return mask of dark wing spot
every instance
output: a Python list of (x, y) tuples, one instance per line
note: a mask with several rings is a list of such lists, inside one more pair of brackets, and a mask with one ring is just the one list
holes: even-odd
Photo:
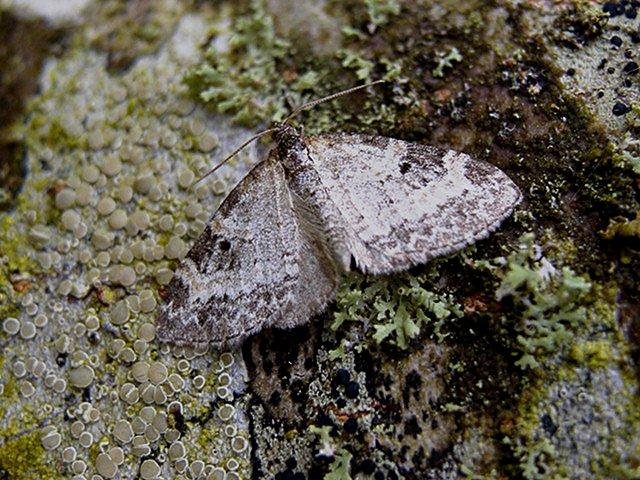
[(182, 307), (186, 304), (189, 299), (190, 293), (190, 288), (183, 280), (183, 279), (176, 275), (169, 284), (167, 288), (167, 302), (173, 301), (173, 307), (178, 308)]
[(411, 165), (407, 162), (402, 162), (400, 165), (400, 173), (403, 174), (407, 173), (411, 167)]
[(194, 263), (200, 273), (204, 273), (216, 241), (217, 237), (212, 231), (211, 226), (208, 224), (204, 231), (198, 239), (187, 255)]
[(229, 241), (225, 239), (224, 239), (219, 242), (219, 248), (223, 251), (227, 251), (230, 249), (231, 245)]
[(203, 328), (207, 322), (212, 318), (216, 318), (218, 313), (220, 312), (219, 298), (214, 296), (209, 299), (206, 304), (199, 308), (196, 314), (198, 325)]

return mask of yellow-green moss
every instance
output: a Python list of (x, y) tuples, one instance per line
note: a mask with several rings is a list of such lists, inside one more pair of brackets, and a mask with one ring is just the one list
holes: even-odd
[[(8, 478), (12, 480), (52, 480), (63, 478), (57, 471), (49, 459), (46, 458), (46, 453), (41, 443), (41, 435), (40, 431), (36, 431), (14, 438), (8, 440), (4, 443), (0, 444), (0, 477), (5, 471)], [(0, 432), (0, 439), (4, 436)]]
[[(621, 458), (620, 453), (614, 451), (604, 458), (604, 464), (600, 471), (603, 478), (609, 478), (629, 480), (634, 480), (640, 478), (640, 396), (636, 394), (629, 397), (625, 410), (626, 414), (625, 422), (626, 436), (626, 441), (629, 447), (626, 453), (626, 458)], [(636, 373), (632, 371), (627, 371), (625, 377), (635, 377)], [(625, 378), (626, 382), (635, 383), (635, 378)]]
[(640, 237), (640, 212), (636, 212), (636, 216), (632, 221), (625, 218), (617, 218), (611, 219), (608, 227), (602, 234), (604, 238), (609, 239), (616, 237)]
[(3, 273), (8, 272), (17, 271), (23, 273), (35, 273), (37, 270), (37, 265), (30, 257), (25, 254), (25, 246), (28, 242), (24, 235), (18, 231), (14, 224), (14, 218), (3, 214), (0, 218), (0, 251), (6, 258), (6, 263), (0, 266), (0, 285), (5, 283), (8, 278), (3, 278)]
[(574, 344), (571, 348), (570, 355), (573, 360), (581, 364), (585, 364), (591, 368), (603, 368), (609, 365), (615, 358), (613, 354), (612, 348), (610, 340), (599, 340), (597, 341), (587, 341)]
[(212, 425), (208, 425), (200, 429), (200, 434), (197, 439), (197, 443), (206, 451), (217, 444), (220, 440), (222, 433), (219, 429), (212, 426)]
[(9, 402), (13, 401), (17, 398), (18, 394), (18, 388), (17, 381), (14, 376), (7, 376), (6, 382), (4, 383), (4, 387), (3, 391), (2, 396), (5, 402)]

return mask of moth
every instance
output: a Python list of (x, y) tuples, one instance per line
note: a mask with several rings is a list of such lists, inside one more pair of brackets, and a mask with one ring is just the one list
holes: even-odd
[(276, 144), (264, 160), (252, 169), (225, 199), (178, 268), (168, 286), (157, 322), (157, 334), (160, 340), (185, 345), (209, 344), (219, 348), (232, 348), (265, 327), (291, 328), (305, 323), (333, 300), (343, 275), (353, 270), (376, 275), (402, 271), (437, 257), (453, 253), (486, 236), (498, 227), (520, 201), (521, 193), (513, 181), (497, 167), (460, 152), (386, 137), (345, 133), (333, 133), (307, 137), (288, 122), (295, 114), (320, 102), (360, 89), (366, 86), (353, 88), (301, 106), (280, 124), (260, 134), (272, 133)]

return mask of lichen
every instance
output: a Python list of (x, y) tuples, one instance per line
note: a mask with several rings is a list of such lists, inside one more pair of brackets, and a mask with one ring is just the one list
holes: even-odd
[(336, 441), (331, 435), (331, 427), (327, 426), (318, 427), (314, 425), (310, 425), (308, 429), (310, 433), (317, 437), (318, 448), (316, 454), (317, 457), (322, 457), (332, 459), (327, 472), (323, 477), (324, 480), (351, 480), (351, 462), (353, 455), (346, 449), (340, 446), (336, 445)]
[(425, 286), (433, 282), (437, 275), (437, 268), (433, 267), (429, 272), (419, 276), (399, 275), (386, 278), (369, 277), (353, 275), (344, 282), (337, 296), (337, 306), (331, 328), (337, 330), (345, 321), (354, 321), (363, 322), (366, 328), (374, 327), (370, 337), (378, 343), (385, 341), (402, 349), (407, 349), (410, 342), (420, 334), (421, 328), (428, 326), (434, 337), (441, 341), (447, 336), (441, 332), (443, 325), (448, 321), (452, 321), (462, 316), (462, 310), (450, 294), (427, 290)]
[(450, 69), (454, 67), (454, 63), (462, 62), (463, 58), (459, 51), (456, 47), (452, 47), (447, 53), (440, 53), (438, 56), (438, 60), (437, 65), (432, 71), (432, 75), (436, 78), (442, 78), (445, 73), (445, 69)]
[[(156, 458), (178, 442), (160, 439), (137, 451), (110, 435), (115, 420), (135, 421), (147, 405), (167, 415), (168, 428), (182, 437), (185, 455), (161, 465), (177, 477), (202, 458), (210, 466), (238, 462), (241, 473), (249, 476), (251, 454), (255, 477), (324, 476), (333, 470), (344, 478), (455, 478), (461, 474), (481, 478), (632, 478), (638, 474), (637, 366), (632, 365), (638, 280), (633, 216), (637, 211), (637, 102), (623, 70), (627, 48), (612, 47), (611, 36), (618, 35), (630, 46), (636, 28), (624, 14), (613, 17), (591, 2), (565, 2), (550, 8), (531, 2), (399, 2), (384, 0), (314, 2), (330, 20), (331, 48), (321, 49), (298, 41), (319, 18), (310, 14), (296, 32), (286, 32), (286, 2), (195, 2), (186, 7), (203, 11), (170, 14), (162, 31), (131, 24), (130, 6), (108, 1), (92, 19), (98, 53), (87, 51), (87, 36), (74, 36), (52, 61), (23, 129), (28, 175), (16, 209), (3, 219), (1, 247), (0, 314), (30, 325), (35, 304), (51, 317), (33, 339), (3, 335), (2, 421), (24, 417), (29, 408), (67, 409), (69, 396), (77, 405), (89, 403), (112, 417), (83, 427), (96, 437), (87, 450), (65, 428), (87, 413), (71, 407), (72, 422), (60, 421), (63, 446), (75, 446), (91, 477), (98, 446), (121, 446), (127, 455), (119, 475), (136, 476), (141, 454)], [(385, 77), (391, 81), (345, 100), (321, 105), (300, 119), (306, 132), (363, 131), (459, 149), (500, 166), (520, 185), (526, 199), (516, 214), (486, 241), (454, 258), (393, 279), (350, 277), (341, 290), (336, 311), (294, 332), (264, 331), (246, 346), (255, 360), (249, 376), (239, 366), (220, 368), (214, 355), (197, 356), (187, 351), (168, 352), (149, 340), (142, 351), (139, 331), (154, 324), (154, 311), (138, 311), (141, 291), (160, 293), (182, 247), (187, 248), (224, 194), (246, 169), (244, 160), (229, 164), (217, 185), (204, 195), (179, 185), (180, 169), (188, 167), (194, 177), (253, 132), (227, 128), (230, 118), (208, 116), (184, 99), (179, 80), (198, 61), (187, 77), (194, 99), (211, 87), (210, 107), (251, 125), (281, 118), (294, 105), (363, 81)], [(90, 227), (111, 228), (94, 204), (57, 207), (53, 194), (63, 181), (72, 186), (90, 165), (102, 168), (104, 155), (119, 151), (121, 140), (140, 147), (117, 174), (92, 185), (96, 197), (110, 196), (130, 216), (134, 210), (147, 211), (149, 218), (115, 233), (108, 257), (88, 239), (79, 238), (86, 264), (75, 260), (76, 245), (67, 252), (64, 210), (74, 210)], [(203, 12), (213, 36), (206, 40), (207, 57), (170, 65), (173, 30)], [(58, 380), (68, 379), (69, 370), (88, 363), (81, 353), (92, 355), (95, 380), (88, 390), (70, 386), (57, 393), (32, 371), (19, 379), (14, 373), (33, 356), (46, 361)], [(132, 379), (132, 360), (164, 363), (179, 379), (168, 399), (138, 399), (147, 383)], [(120, 187), (149, 186), (137, 176), (151, 171), (159, 189), (151, 193), (134, 189), (131, 211), (120, 203)], [(238, 437), (253, 435), (250, 448), (233, 454), (225, 426), (238, 427)], [(111, 323), (112, 308), (121, 300), (134, 306), (123, 325)], [(71, 476), (71, 470), (56, 451), (42, 453), (63, 475)], [(41, 255), (61, 249), (63, 259), (55, 266), (40, 266)], [(113, 266), (128, 267), (125, 286), (109, 280)], [(326, 443), (306, 433), (308, 422), (323, 426)], [(219, 146), (209, 137), (200, 151), (201, 127), (217, 132)], [(515, 253), (522, 231), (536, 231), (536, 237)], [(31, 245), (27, 232), (36, 225), (46, 226), (33, 237), (47, 246)], [(181, 214), (193, 203), (203, 204), (196, 219)], [(181, 243), (172, 241), (178, 222), (188, 229)], [(117, 251), (120, 245), (142, 253), (131, 260)], [(323, 443), (331, 446), (331, 457), (316, 457)], [(158, 261), (149, 253), (161, 248), (171, 256)], [(616, 73), (596, 70), (605, 57)], [(124, 57), (117, 75), (104, 72)], [(322, 328), (335, 312), (337, 329)], [(233, 380), (226, 390), (219, 379), (224, 372)], [(246, 394), (243, 378), (250, 378), (255, 391)], [(67, 291), (69, 285), (88, 296), (79, 298)], [(159, 227), (167, 214), (173, 219), (165, 229)], [(114, 143), (100, 144), (117, 131)], [(106, 134), (90, 140), (88, 131)], [(144, 8), (164, 10), (161, 2)]]
[(396, 0), (364, 0), (370, 22), (375, 26), (383, 25), (388, 22), (390, 16), (398, 15), (400, 12), (400, 3)]
[[(496, 273), (501, 280), (497, 293), (498, 298), (511, 300), (515, 309), (506, 319), (516, 331), (516, 344), (522, 353), (516, 364), (524, 369), (533, 369), (537, 374), (531, 377), (520, 396), (514, 431), (507, 429), (505, 441), (519, 463), (518, 471), (525, 479), (536, 479), (562, 477), (578, 478), (586, 472), (603, 472), (610, 470), (610, 457), (613, 453), (618, 459), (634, 453), (625, 447), (640, 427), (636, 421), (628, 421), (625, 417), (634, 396), (635, 382), (621, 382), (620, 377), (626, 376), (625, 345), (615, 331), (615, 306), (616, 288), (609, 283), (602, 284), (577, 275), (566, 266), (556, 267), (570, 258), (563, 255), (564, 249), (538, 245), (532, 235), (521, 237), (518, 249), (506, 258), (501, 259)], [(580, 430), (585, 417), (590, 418), (587, 432)], [(582, 437), (582, 443), (575, 444), (575, 437)]]
[(272, 18), (267, 11), (263, 1), (259, 0), (251, 0), (248, 14), (240, 15), (235, 19), (227, 50), (221, 55), (213, 40), (211, 45), (205, 52), (205, 61), (193, 68), (185, 79), (193, 94), (216, 111), (229, 114), (240, 124), (253, 126), (268, 119), (282, 119), (286, 113), (285, 102), (285, 92), (294, 91), (300, 92), (311, 87), (317, 74), (310, 70), (298, 76), (287, 85), (278, 68), (278, 64), (287, 54), (290, 44), (276, 35)]
[[(190, 185), (208, 166), (203, 156), (237, 132), (210, 122), (205, 113), (186, 98), (180, 77), (204, 32), (204, 17), (184, 16), (164, 49), (118, 77), (108, 74), (106, 58), (79, 41), (87, 31), (80, 28), (67, 51), (51, 64), (42, 81), (42, 92), (29, 104), (27, 119), (17, 130), (24, 140), (29, 173), (14, 210), (0, 217), (2, 261), (0, 268), (3, 357), (0, 429), (20, 419), (21, 430), (10, 435), (27, 439), (32, 428), (47, 428), (38, 449), (58, 475), (94, 474), (134, 476), (141, 456), (150, 456), (168, 472), (182, 471), (201, 456), (212, 465), (229, 459), (242, 477), (248, 469), (245, 426), (237, 425), (225, 433), (213, 427), (209, 438), (199, 444), (201, 414), (210, 413), (212, 397), (234, 409), (241, 406), (232, 394), (243, 390), (243, 377), (237, 367), (221, 366), (218, 375), (226, 375), (224, 391), (193, 372), (210, 370), (218, 359), (185, 349), (172, 350), (155, 342), (155, 311), (160, 300), (156, 290), (170, 279), (172, 268), (209, 217), (202, 204), (214, 205), (235, 174), (218, 178), (217, 194), (206, 185), (191, 192)], [(157, 455), (181, 438), (191, 446), (170, 462)], [(72, 448), (74, 461), (59, 461)], [(214, 425), (234, 422), (215, 416)], [(21, 473), (14, 478), (32, 478)]]
[(324, 480), (351, 480), (352, 478), (350, 472), (350, 463), (353, 456), (347, 449), (341, 449), (333, 456), (335, 457), (330, 467), (330, 471), (324, 476)]
[[(335, 49), (329, 56), (301, 51), (295, 40), (278, 35), (274, 26), (274, 19), (264, 0), (251, 0), (247, 10), (234, 17), (230, 33), (216, 30), (204, 54), (204, 60), (187, 73), (185, 80), (193, 96), (217, 112), (229, 114), (240, 125), (253, 126), (266, 122), (281, 121), (292, 109), (305, 101), (352, 86), (357, 79), (369, 82), (380, 77), (390, 81), (400, 78), (402, 69), (401, 63), (386, 56), (373, 56), (352, 40), (348, 47)], [(367, 11), (375, 25), (382, 26), (398, 8), (395, 1), (376, 1), (367, 2)], [(336, 124), (342, 118), (346, 121), (349, 115), (333, 112), (316, 116), (305, 127), (308, 132), (316, 132), (330, 124)], [(372, 124), (379, 117), (393, 118), (387, 108), (373, 102), (367, 110), (362, 122)], [(346, 29), (343, 33), (345, 39), (352, 38), (349, 32), (356, 31)], [(348, 81), (351, 76), (343, 74), (350, 71), (355, 72), (355, 80)], [(226, 49), (221, 54), (219, 46), (221, 42), (226, 44)], [(344, 102), (339, 110), (345, 110)], [(344, 71), (339, 71), (340, 64)]]
[(576, 330), (587, 321), (587, 297), (592, 285), (586, 277), (577, 275), (568, 267), (557, 270), (550, 261), (543, 256), (539, 246), (535, 246), (533, 235), (526, 235), (520, 238), (519, 248), (508, 256), (502, 271), (498, 272), (501, 282), (496, 292), (497, 300), (510, 296), (514, 304), (514, 313), (519, 316), (516, 326), (518, 344), (523, 353), (515, 363), (522, 368), (539, 368), (542, 364), (535, 358), (541, 355), (562, 352), (573, 339), (572, 330)]

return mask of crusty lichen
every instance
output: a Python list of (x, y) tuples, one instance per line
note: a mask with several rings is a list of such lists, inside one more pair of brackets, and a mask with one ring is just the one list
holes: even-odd
[[(15, 209), (0, 218), (2, 261), (0, 270), (2, 364), (0, 428), (8, 449), (20, 446), (21, 439), (39, 443), (33, 450), (55, 473), (66, 477), (78, 474), (129, 477), (137, 474), (140, 457), (150, 455), (169, 476), (184, 470), (200, 456), (213, 465), (229, 458), (241, 477), (249, 470), (245, 427), (233, 417), (212, 416), (215, 425), (233, 423), (234, 431), (211, 430), (211, 441), (195, 444), (201, 430), (199, 414), (211, 411), (211, 399), (241, 409), (233, 394), (244, 390), (242, 367), (216, 364), (217, 358), (187, 349), (172, 350), (155, 342), (154, 312), (160, 300), (156, 290), (170, 278), (172, 268), (209, 218), (201, 202), (212, 206), (235, 180), (234, 172), (217, 178), (215, 193), (206, 186), (192, 191), (189, 187), (208, 165), (203, 157), (238, 131), (211, 123), (203, 111), (187, 100), (180, 77), (205, 30), (202, 15), (178, 17), (173, 9), (166, 11), (179, 24), (162, 50), (128, 72), (113, 77), (107, 70), (106, 57), (87, 48), (81, 40), (87, 31), (80, 28), (66, 52), (50, 64), (42, 80), (42, 93), (28, 105), (28, 119), (16, 129), (25, 143), (29, 173)], [(39, 469), (39, 459), (34, 457), (33, 469), (1, 466), (15, 478), (49, 478), (53, 476)], [(224, 378), (226, 391), (196, 374), (214, 368)], [(169, 462), (163, 453), (181, 437), (188, 447)], [(30, 432), (46, 425), (46, 436), (30, 436)], [(6, 430), (20, 419), (20, 429)], [(132, 424), (138, 437), (133, 442)]]

